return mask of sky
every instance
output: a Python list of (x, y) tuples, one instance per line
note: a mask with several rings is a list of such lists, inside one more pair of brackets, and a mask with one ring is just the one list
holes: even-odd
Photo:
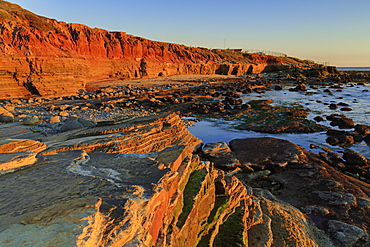
[(71, 23), (78, 23), (113, 31), (121, 31), (137, 36), (153, 40), (188, 45), (186, 46), (213, 48), (236, 48), (260, 50), (279, 52), (295, 57), (312, 60), (318, 63), (326, 63), (340, 67), (370, 67), (370, 0), (198, 0), (69, 0), (7, 0), (10, 2), (18, 4), (24, 8), (39, 15)]

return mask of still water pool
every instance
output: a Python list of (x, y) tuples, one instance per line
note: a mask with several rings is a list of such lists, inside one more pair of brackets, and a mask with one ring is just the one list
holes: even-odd
[[(331, 93), (323, 92), (327, 87), (319, 87), (316, 89), (310, 89), (305, 92), (292, 92), (288, 90), (290, 86), (286, 86), (283, 90), (277, 91), (267, 91), (263, 93), (255, 93), (247, 94), (242, 96), (243, 101), (247, 102), (251, 100), (272, 100), (275, 102), (271, 105), (286, 106), (301, 105), (311, 110), (308, 119), (312, 120), (315, 116), (320, 116), (324, 117), (333, 114), (344, 114), (345, 116), (354, 120), (355, 124), (365, 124), (370, 125), (370, 84), (364, 85), (347, 85), (340, 89), (335, 89), (331, 88)], [(317, 149), (310, 149), (310, 144), (314, 144), (322, 147), (329, 148), (334, 151), (339, 152), (344, 148), (328, 145), (325, 140), (327, 136), (325, 132), (321, 132), (308, 134), (276, 134), (260, 133), (244, 130), (236, 130), (234, 127), (238, 125), (236, 120), (230, 121), (215, 119), (204, 119), (188, 129), (189, 131), (205, 143), (216, 142), (228, 142), (233, 139), (242, 138), (265, 137), (273, 137), (288, 140), (301, 146), (309, 151), (317, 152), (322, 151)], [(364, 141), (363, 143), (352, 145), (350, 148), (362, 154), (370, 159), (370, 148)], [(335, 110), (332, 110), (327, 106), (332, 103), (338, 104), (340, 102), (348, 104), (352, 111), (341, 111), (342, 106)], [(329, 125), (329, 121), (324, 121), (319, 123), (336, 129)]]

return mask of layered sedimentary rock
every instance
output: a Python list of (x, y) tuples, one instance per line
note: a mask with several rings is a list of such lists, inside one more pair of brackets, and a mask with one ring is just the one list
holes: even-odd
[(0, 174), (10, 172), (28, 165), (36, 161), (36, 156), (39, 152), (43, 151), (47, 146), (43, 143), (36, 141), (24, 139), (1, 139), (0, 142)]
[(90, 129), (77, 130), (70, 133), (68, 132), (57, 135), (44, 138), (43, 141), (49, 144), (49, 148), (42, 153), (47, 154), (52, 154), (63, 151), (70, 150), (84, 150), (88, 152), (125, 153), (144, 153), (153, 152), (176, 146), (182, 146), (193, 149), (202, 142), (193, 136), (185, 127), (182, 123), (178, 115), (174, 114), (164, 114), (164, 115), (135, 118), (119, 124), (104, 126), (100, 126)]
[[(364, 246), (369, 245), (370, 241), (368, 233), (369, 225), (370, 195), (369, 184), (339, 171), (333, 167), (333, 162), (319, 155), (307, 151), (289, 141), (273, 138), (250, 138), (248, 139), (238, 139), (231, 141), (230, 147), (234, 155), (243, 164), (247, 164), (257, 170), (270, 171), (269, 176), (264, 178), (264, 173), (251, 179), (252, 176), (238, 175), (238, 177), (253, 187), (260, 187), (269, 188), (278, 199), (299, 209), (309, 217), (315, 225), (326, 233), (332, 240), (335, 246)], [(332, 246), (328, 244), (324, 246)]]
[[(198, 153), (200, 141), (189, 133), (175, 113), (128, 120), (120, 123), (110, 122), (100, 123), (109, 125), (68, 131), (41, 139), (45, 144), (32, 141), (18, 140), (25, 147), (17, 150), (11, 147), (15, 140), (2, 143), (3, 149), (14, 154), (28, 150), (38, 153), (35, 160), (30, 160), (27, 167), (1, 175), (0, 210), (0, 245), (9, 246), (31, 245), (106, 246), (330, 246), (359, 246), (369, 243), (367, 232), (368, 227), (369, 193), (366, 184), (342, 174), (314, 155), (287, 141), (271, 138), (242, 139), (231, 142), (229, 149), (225, 143), (208, 145), (204, 152)], [(221, 148), (222, 161), (238, 159), (237, 166), (231, 166), (229, 171), (217, 170), (210, 161), (205, 161), (202, 153), (206, 153), (210, 157), (217, 157), (217, 150)]]
[(84, 89), (86, 83), (96, 80), (110, 78), (139, 78), (163, 76), (178, 74), (211, 74), (242, 75), (248, 73), (259, 73), (270, 65), (285, 64), (294, 65), (298, 62), (288, 58), (281, 58), (262, 55), (248, 55), (225, 50), (211, 50), (203, 48), (195, 48), (174, 44), (153, 41), (130, 35), (123, 32), (111, 32), (78, 24), (69, 24), (38, 16), (18, 6), (1, 0), (0, 5), (0, 61), (1, 65), (0, 70), (1, 85), (0, 90), (0, 98), (28, 97), (34, 95), (49, 96), (74, 94), (80, 89)]

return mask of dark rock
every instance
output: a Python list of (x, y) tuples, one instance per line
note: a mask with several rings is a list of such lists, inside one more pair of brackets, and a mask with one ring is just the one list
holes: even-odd
[(317, 194), (319, 198), (325, 201), (328, 205), (334, 206), (349, 205), (347, 206), (354, 205), (356, 202), (356, 200), (353, 194), (349, 193), (344, 193), (328, 191), (314, 191), (311, 193), (316, 194)]
[(367, 198), (363, 198), (359, 197), (358, 199), (357, 197), (357, 201), (359, 205), (360, 206), (364, 208), (370, 208), (370, 200)]
[(370, 134), (368, 134), (363, 140), (368, 144), (370, 144)]
[(236, 105), (241, 104), (244, 102), (240, 99), (238, 99), (228, 96), (226, 96), (223, 102), (225, 104)]
[(320, 116), (317, 116), (313, 119), (317, 122), (319, 122), (324, 121), (324, 118)]
[(350, 225), (346, 223), (334, 220), (329, 220), (327, 224), (329, 234), (330, 234), (331, 238), (335, 240), (335, 242), (341, 246), (347, 247), (352, 246), (361, 246), (359, 245), (355, 245), (358, 243), (363, 239), (367, 237), (367, 233), (362, 229), (356, 226)]
[(310, 144), (309, 148), (310, 146), (310, 149), (316, 149), (320, 148), (320, 147), (314, 144)]
[(331, 136), (330, 136), (326, 138), (326, 142), (331, 145), (334, 146), (338, 145), (339, 143), (339, 142), (338, 138)]
[(337, 137), (346, 133), (345, 131), (335, 130), (331, 129), (326, 132), (327, 135)]
[(363, 138), (364, 137), (360, 135), (355, 132), (349, 132), (336, 130), (330, 129), (332, 130), (328, 130), (326, 134), (330, 136), (325, 140), (331, 145), (350, 144), (352, 144), (362, 142)]
[(360, 166), (366, 166), (370, 165), (370, 161), (365, 157), (361, 154), (357, 152), (350, 149), (347, 149), (344, 151), (343, 158), (349, 164), (347, 165)]
[(38, 117), (36, 116), (32, 116), (34, 117), (25, 117), (23, 120), (23, 124), (26, 125), (35, 125), (40, 121)]
[(341, 107), (340, 111), (352, 111), (352, 108), (346, 107), (342, 108)]
[(354, 121), (353, 120), (342, 115), (335, 115), (332, 119), (330, 125), (333, 126), (337, 126), (341, 129), (350, 129), (354, 127), (355, 125)]
[(329, 158), (331, 164), (337, 166), (342, 166), (344, 161), (340, 155), (336, 153), (332, 152), (328, 152), (327, 155)]
[(354, 144), (355, 142), (354, 137), (348, 134), (346, 134), (338, 136), (338, 140), (340, 144)]
[(251, 105), (249, 104), (242, 104), (242, 108), (245, 109), (250, 109), (251, 107)]
[(271, 165), (274, 167), (281, 167), (286, 165), (290, 162), (297, 162), (301, 160), (305, 160), (305, 156), (302, 152), (298, 146), (288, 141), (275, 138), (267, 137), (262, 138), (257, 138), (235, 139), (230, 142), (230, 148), (233, 152), (238, 160), (243, 164), (247, 163), (258, 164)]
[(350, 131), (352, 132), (347, 133), (353, 137), (355, 142), (358, 143), (362, 142), (363, 140), (363, 136), (359, 134), (356, 133), (356, 132)]
[(333, 103), (329, 105), (329, 108), (333, 110), (337, 109), (338, 107), (338, 105)]
[(306, 84), (302, 83), (298, 85), (295, 87), (296, 90), (301, 91), (307, 91)]
[(216, 167), (223, 170), (227, 170), (232, 169), (240, 165), (240, 163), (231, 152), (231, 151), (227, 143), (223, 142), (219, 142), (215, 143), (207, 143), (204, 147), (202, 151), (203, 156), (207, 159), (214, 163), (215, 167)]
[(357, 124), (356, 126), (355, 124), (355, 130), (358, 134), (362, 135), (366, 135), (370, 134), (370, 126), (368, 125), (361, 124)]
[(329, 209), (328, 209), (324, 207), (309, 205), (311, 206), (307, 206), (302, 209), (302, 212), (309, 214), (317, 215), (320, 216), (324, 216), (329, 214), (330, 213)]
[(328, 121), (332, 121), (337, 118), (340, 118), (342, 116), (338, 114), (332, 114), (328, 116), (326, 116), (326, 118)]
[(66, 122), (61, 126), (60, 131), (63, 132), (78, 129), (88, 127), (94, 127), (95, 125), (95, 123), (91, 121), (86, 120), (81, 118), (71, 117), (72, 118), (68, 118)]
[(192, 110), (198, 111), (197, 112), (202, 114), (206, 114), (210, 112), (210, 107), (207, 105), (203, 103), (195, 103), (190, 106), (191, 111)]
[(14, 115), (12, 113), (8, 112), (3, 112), (5, 113), (0, 114), (0, 122), (8, 123), (13, 122), (14, 122)]
[(349, 106), (349, 104), (343, 102), (341, 102), (337, 104), (339, 105), (337, 106)]

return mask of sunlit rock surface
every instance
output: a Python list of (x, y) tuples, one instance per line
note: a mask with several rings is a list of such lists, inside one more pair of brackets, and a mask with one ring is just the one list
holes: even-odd
[(47, 147), (45, 144), (40, 142), (26, 139), (0, 139), (0, 174), (2, 174), (16, 170), (33, 163), (36, 161), (36, 155)]
[[(366, 246), (369, 242), (367, 230), (370, 205), (368, 184), (337, 171), (318, 157), (287, 141), (273, 138), (256, 138), (235, 140), (229, 146), (223, 143), (208, 145), (203, 152), (199, 151), (201, 141), (190, 134), (176, 114), (165, 114), (121, 121), (101, 123), (96, 127), (68, 131), (42, 138), (42, 142), (10, 139), (2, 142), (2, 152), (20, 153), (27, 151), (38, 153), (34, 159), (29, 161), (21, 170), (8, 169), (6, 174), (0, 176), (0, 246), (204, 246)], [(219, 170), (202, 154), (209, 153), (214, 159), (219, 148), (221, 157), (226, 155), (238, 160), (239, 167)], [(257, 148), (260, 154), (254, 153)]]
[(258, 73), (266, 69), (279, 70), (300, 64), (296, 60), (285, 58), (262, 55), (246, 55), (226, 50), (212, 50), (204, 48), (187, 47), (182, 45), (153, 41), (127, 34), (123, 32), (112, 32), (79, 24), (70, 24), (36, 15), (18, 6), (1, 0), (0, 5), (1, 14), (0, 19), (0, 61), (2, 65), (0, 69), (0, 99), (39, 96), (72, 95), (85, 88), (86, 83), (102, 79), (143, 78), (181, 74), (207, 74), (240, 75), (248, 73)]

